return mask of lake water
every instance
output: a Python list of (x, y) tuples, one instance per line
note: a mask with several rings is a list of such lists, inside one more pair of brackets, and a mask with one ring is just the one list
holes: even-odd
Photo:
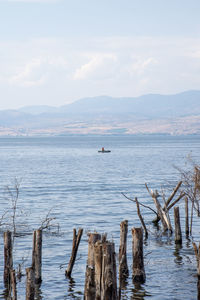
[[(57, 227), (53, 227), (52, 231), (43, 235), (43, 261), (42, 272), (43, 280), (39, 293), (38, 299), (83, 299), (85, 270), (87, 257), (87, 232), (96, 230), (101, 233), (108, 232), (108, 238), (115, 242), (116, 253), (118, 253), (120, 228), (120, 222), (126, 219), (129, 221), (128, 248), (128, 261), (130, 273), (126, 288), (122, 293), (122, 299), (197, 299), (197, 289), (196, 262), (191, 242), (185, 238), (184, 229), (184, 205), (180, 203), (183, 238), (182, 248), (176, 249), (174, 242), (174, 237), (160, 237), (150, 222), (154, 217), (150, 210), (142, 208), (142, 213), (150, 231), (149, 237), (144, 246), (146, 283), (140, 286), (135, 286), (131, 279), (132, 250), (131, 239), (131, 228), (142, 226), (137, 216), (135, 204), (124, 198), (122, 192), (131, 198), (137, 197), (142, 202), (155, 208), (145, 186), (147, 182), (152, 189), (164, 190), (167, 197), (180, 179), (180, 175), (175, 167), (187, 168), (188, 156), (199, 164), (200, 158), (200, 140), (199, 136), (183, 137), (153, 136), (65, 136), (67, 137), (23, 138), (0, 138), (0, 218), (7, 210), (6, 221), (9, 223), (11, 201), (10, 196), (6, 191), (6, 187), (13, 191), (15, 177), (20, 184), (20, 190), (16, 220), (18, 233), (24, 234), (15, 238), (14, 247), (14, 267), (23, 262), (23, 270), (31, 265), (32, 231), (40, 226), (51, 208), (51, 217), (55, 217), (54, 224), (59, 224), (59, 233)], [(71, 252), (73, 228), (83, 227), (84, 231), (78, 253), (78, 258), (74, 267), (71, 280), (65, 279), (65, 269), (69, 260)], [(5, 299), (3, 293), (3, 227), (0, 234), (0, 299)], [(18, 299), (25, 299), (25, 275), (17, 285)], [(193, 228), (193, 236), (195, 241), (200, 240), (199, 219), (195, 217)], [(111, 150), (111, 153), (97, 153), (102, 146)], [(173, 225), (173, 209), (170, 214)]]

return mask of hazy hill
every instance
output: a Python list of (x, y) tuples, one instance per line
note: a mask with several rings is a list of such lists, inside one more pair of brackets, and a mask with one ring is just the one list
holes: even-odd
[[(78, 100), (73, 103), (59, 107), (43, 106), (32, 106), (24, 107), (18, 110), (12, 110), (0, 111), (0, 127), (5, 127), (9, 129), (15, 128), (15, 132), (20, 128), (20, 133), (25, 132), (28, 134), (42, 133), (49, 134), (86, 133), (168, 133), (177, 134), (200, 133), (200, 91), (188, 91), (174, 95), (165, 95), (151, 94), (133, 98), (122, 97), (116, 98), (104, 96), (85, 98)], [(0, 134), (5, 131), (0, 128)]]
[(77, 115), (86, 114), (114, 114), (112, 113), (121, 114), (133, 114), (135, 115), (149, 118), (154, 117), (158, 118), (163, 117), (182, 116), (194, 114), (200, 114), (200, 91), (188, 91), (179, 94), (173, 95), (165, 95), (151, 94), (142, 96), (135, 98), (129, 98), (125, 97), (115, 98), (107, 96), (103, 96), (95, 97), (85, 98), (78, 100), (73, 103), (59, 107), (59, 108), (47, 106), (38, 106), (22, 107), (19, 111), (32, 114), (42, 114), (40, 113), (51, 114), (55, 113), (58, 114), (79, 114)]

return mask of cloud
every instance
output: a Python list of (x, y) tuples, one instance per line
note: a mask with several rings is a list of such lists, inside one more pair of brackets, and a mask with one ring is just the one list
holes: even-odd
[(33, 59), (29, 62), (25, 64), (18, 73), (13, 76), (9, 77), (9, 82), (11, 85), (15, 85), (23, 87), (29, 87), (40, 86), (46, 83), (51, 75), (56, 69), (60, 69), (60, 68), (64, 69), (67, 67), (67, 63), (65, 59), (60, 57), (52, 57), (54, 58), (48, 57), (50, 58), (35, 58)]
[(158, 60), (152, 57), (146, 58), (140, 58), (141, 57), (134, 59), (134, 60), (130, 67), (129, 71), (131, 75), (133, 74), (137, 74), (141, 76), (143, 74), (152, 67), (157, 64), (158, 64)]
[[(83, 97), (106, 94), (112, 96), (136, 96), (148, 93), (160, 93), (165, 94), (174, 93), (189, 89), (199, 89), (200, 83), (200, 39), (170, 38), (146, 37), (117, 37), (85, 38), (76, 38), (70, 39), (60, 38), (47, 38), (33, 39), (21, 41), (0, 41), (0, 87), (6, 104), (11, 98), (10, 94), (12, 90), (16, 101), (25, 101), (25, 99), (37, 99), (38, 104), (49, 104), (60, 105), (77, 99)], [(31, 87), (31, 93), (28, 91)]]
[(111, 70), (113, 66), (115, 66), (117, 59), (116, 55), (112, 54), (99, 54), (91, 57), (89, 61), (78, 68), (75, 72), (73, 76), (74, 81), (75, 80), (84, 80), (94, 78), (92, 79), (97, 78), (102, 79), (109, 76), (109, 73), (111, 76)]

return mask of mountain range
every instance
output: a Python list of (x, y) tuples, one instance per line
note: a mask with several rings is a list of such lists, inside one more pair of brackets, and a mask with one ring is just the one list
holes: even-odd
[(106, 96), (83, 98), (70, 104), (58, 107), (44, 106), (31, 106), (23, 107), (17, 110), (4, 110), (0, 111), (0, 135), (31, 135), (54, 135), (77, 134), (171, 134), (175, 135), (186, 134), (200, 134), (200, 91), (187, 91), (182, 93), (171, 95), (150, 94), (137, 97), (119, 97), (117, 98)]

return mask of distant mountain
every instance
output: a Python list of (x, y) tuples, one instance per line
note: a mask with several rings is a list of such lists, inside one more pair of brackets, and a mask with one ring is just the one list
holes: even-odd
[(34, 115), (36, 115), (44, 113), (54, 113), (58, 110), (59, 110), (58, 108), (50, 106), (42, 105), (38, 106), (26, 106), (19, 109), (17, 110), (20, 112), (26, 113)]
[[(15, 134), (20, 128), (20, 135), (23, 131), (27, 134), (54, 134), (81, 133), (160, 133), (179, 134), (200, 133), (200, 91), (188, 91), (173, 95), (165, 95), (151, 94), (133, 98), (129, 97), (121, 97), (117, 98), (106, 96), (93, 97), (80, 99), (73, 103), (59, 107), (43, 106), (32, 106), (24, 107), (18, 110), (14, 110), (0, 111), (0, 127), (2, 127), (10, 128), (11, 132), (15, 129)], [(0, 133), (2, 136), (4, 129), (0, 128)]]
[(185, 92), (173, 95), (168, 95), (150, 94), (138, 97), (133, 98), (127, 97), (121, 97), (117, 98), (106, 96), (93, 97), (80, 99), (70, 104), (59, 107), (43, 106), (30, 106), (24, 107), (18, 110), (18, 111), (30, 114), (36, 115), (44, 113), (47, 114), (68, 114), (66, 113), (79, 115), (82, 114), (114, 114), (112, 113), (121, 114), (133, 114), (135, 115), (149, 118), (150, 117), (164, 117), (181, 116), (195, 114), (200, 114), (200, 91), (187, 91)]

